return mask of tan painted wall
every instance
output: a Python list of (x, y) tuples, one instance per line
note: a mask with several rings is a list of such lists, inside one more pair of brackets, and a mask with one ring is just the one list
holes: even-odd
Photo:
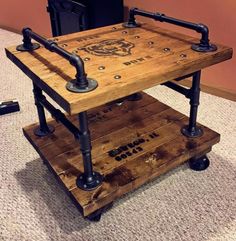
[[(130, 7), (135, 6), (147, 10), (156, 12), (156, 11), (165, 13), (167, 15), (195, 22), (199, 22), (207, 24), (210, 29), (210, 36), (211, 40), (231, 46), (236, 50), (236, 0), (204, 0), (199, 1), (183, 0), (168, 0), (162, 1), (150, 0), (146, 1), (136, 0), (124, 0), (126, 6)], [(16, 0), (11, 0), (5, 1), (1, 0), (0, 9), (0, 26), (3, 26), (20, 31), (25, 26), (29, 26), (37, 32), (46, 36), (50, 36), (51, 34), (49, 17), (46, 11), (47, 0), (26, 0), (22, 1)], [(203, 83), (209, 85), (223, 88), (236, 92), (236, 79), (235, 75), (236, 61), (236, 57), (233, 57), (233, 59), (224, 63), (219, 64), (203, 71)], [(155, 23), (161, 26), (191, 34), (195, 34), (191, 31), (187, 31), (178, 27), (174, 27), (164, 23)]]
[(0, 7), (0, 26), (2, 26), (19, 32), (22, 28), (26, 26), (31, 27), (35, 31), (46, 36), (51, 36), (50, 23), (49, 16), (46, 10), (47, 0), (22, 0), (24, 1), (18, 0), (1, 0)]

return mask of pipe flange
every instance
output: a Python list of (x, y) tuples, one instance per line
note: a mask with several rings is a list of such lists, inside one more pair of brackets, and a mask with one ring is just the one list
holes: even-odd
[(99, 173), (97, 172), (93, 172), (92, 176), (92, 180), (88, 182), (84, 173), (83, 173), (77, 177), (76, 183), (77, 187), (83, 190), (88, 191), (96, 189), (97, 187), (101, 185), (103, 180), (103, 176)]
[(133, 94), (128, 96), (127, 99), (129, 101), (138, 101), (142, 99), (143, 98), (141, 93), (135, 93)]
[(34, 134), (39, 137), (43, 137), (48, 135), (54, 132), (55, 130), (55, 128), (53, 126), (49, 125), (47, 125), (48, 129), (44, 130), (41, 129), (39, 125), (38, 127), (34, 129)]
[(70, 92), (80, 93), (84, 93), (89, 92), (97, 88), (98, 84), (99, 83), (95, 80), (90, 78), (87, 78), (88, 84), (88, 86), (86, 87), (80, 88), (82, 87), (78, 86), (78, 83), (76, 79), (74, 79), (68, 82), (66, 85), (67, 90), (72, 91)]
[(18, 45), (16, 48), (16, 50), (24, 52), (22, 51), (32, 51), (37, 49), (40, 48), (40, 44), (36, 43), (31, 43), (33, 44), (29, 46), (31, 47), (25, 47), (24, 44)]
[(123, 27), (128, 28), (134, 28), (139, 27), (142, 25), (140, 23), (132, 22), (126, 22), (122, 24)]
[(181, 130), (182, 134), (185, 136), (195, 138), (195, 137), (199, 137), (203, 135), (203, 130), (199, 127), (194, 127), (196, 128), (192, 131), (189, 131), (189, 127), (188, 126), (184, 126)]
[(213, 44), (206, 45), (202, 45), (201, 43), (197, 44), (193, 44), (191, 47), (192, 50), (199, 52), (213, 52), (217, 50), (217, 46)]

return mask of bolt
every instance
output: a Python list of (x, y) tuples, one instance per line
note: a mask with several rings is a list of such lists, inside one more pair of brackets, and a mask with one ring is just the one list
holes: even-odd
[(186, 58), (188, 56), (185, 54), (181, 54), (180, 57), (182, 58)]
[(100, 70), (104, 70), (105, 68), (105, 66), (99, 66), (98, 69)]
[(114, 78), (116, 79), (120, 79), (122, 77), (119, 75), (115, 75)]
[(164, 48), (163, 50), (166, 52), (170, 51), (170, 48)]

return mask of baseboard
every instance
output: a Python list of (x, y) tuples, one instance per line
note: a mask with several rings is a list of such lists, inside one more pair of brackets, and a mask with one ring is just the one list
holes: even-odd
[[(206, 93), (210, 94), (227, 99), (236, 102), (236, 91), (228, 90), (223, 88), (219, 86), (214, 86), (214, 87), (209, 85), (203, 84), (201, 84), (201, 91), (202, 91)], [(192, 82), (190, 79), (185, 79), (181, 81), (172, 81), (178, 84), (180, 84), (187, 87), (190, 87)]]
[(22, 34), (20, 30), (14, 29), (14, 28), (3, 25), (0, 24), (0, 28), (14, 33), (21, 34)]

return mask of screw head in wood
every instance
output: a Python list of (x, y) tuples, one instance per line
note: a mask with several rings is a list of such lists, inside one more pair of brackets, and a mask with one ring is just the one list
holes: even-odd
[(121, 79), (121, 76), (120, 75), (116, 75), (115, 74), (114, 79)]
[(188, 56), (185, 54), (180, 54), (181, 59), (182, 58), (186, 58)]
[(100, 70), (104, 70), (105, 68), (105, 66), (99, 66), (98, 69)]
[(169, 52), (170, 50), (170, 48), (164, 48), (163, 51), (165, 52)]

